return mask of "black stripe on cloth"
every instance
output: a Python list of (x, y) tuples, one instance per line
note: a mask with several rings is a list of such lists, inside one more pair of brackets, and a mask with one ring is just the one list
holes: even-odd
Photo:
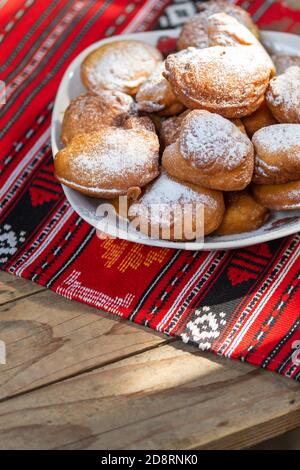
[[(6, 77), (2, 78), (7, 83), (12, 80), (18, 75), (20, 70), (24, 68), (27, 63), (29, 59), (34, 53), (35, 51), (39, 49), (40, 45), (47, 36), (50, 30), (54, 28), (55, 26), (61, 19), (72, 5), (73, 1), (69, 1), (65, 6), (60, 9), (58, 14), (55, 17), (40, 34), (37, 39), (34, 43), (34, 48), (31, 47), (26, 54), (18, 64)], [(37, 28), (36, 23), (32, 29), (32, 33), (30, 37), (33, 35)], [(51, 11), (49, 7), (50, 13), (53, 9), (53, 6), (55, 6), (55, 2), (53, 1)], [(9, 64), (4, 62), (3, 66), (5, 67)], [(26, 40), (22, 47), (23, 48), (27, 42)], [(46, 19), (48, 15), (44, 17)], [(0, 70), (1, 73), (1, 67)]]
[[(34, 144), (34, 141), (31, 146), (31, 142), (35, 137), (40, 128), (51, 115), (53, 109), (48, 107), (51, 102), (39, 113), (39, 117), (43, 115), (43, 119), (39, 123), (36, 116), (30, 125), (19, 139), (22, 144), (22, 150), (24, 150), (25, 146), (29, 146), (29, 151)], [(10, 149), (4, 156), (4, 157), (0, 159), (4, 164), (2, 169), (1, 167), (1, 177), (10, 169), (10, 165), (14, 160), (14, 156), (18, 153), (15, 149), (15, 142)], [(32, 131), (28, 137), (27, 135), (29, 130)]]
[[(252, 310), (261, 297), (273, 282), (273, 280), (279, 269), (288, 259), (290, 250), (292, 250), (297, 242), (297, 240), (293, 239), (289, 242), (289, 245), (285, 248), (288, 239), (278, 239), (268, 243), (269, 248), (273, 248), (273, 254), (265, 268), (251, 286), (245, 293), (242, 291), (237, 303), (228, 303), (231, 318), (235, 317), (238, 321), (238, 325), (245, 320), (244, 319)], [(233, 326), (231, 322), (218, 341), (221, 345), (218, 350), (218, 353), (223, 354), (228, 345), (232, 340), (239, 328), (239, 326)], [(217, 282), (212, 290), (212, 298), (214, 298), (217, 291), (219, 295), (218, 287)], [(274, 267), (274, 261), (282, 251), (284, 247), (285, 249), (276, 265)], [(221, 301), (220, 306), (223, 310), (227, 308), (227, 304), (223, 305)], [(248, 297), (252, 297), (251, 302), (247, 301)], [(267, 277), (266, 278), (267, 271), (270, 271)], [(261, 283), (264, 278), (263, 284)]]
[(95, 234), (96, 231), (95, 228), (91, 228), (87, 235), (86, 235), (73, 254), (64, 264), (59, 271), (57, 271), (55, 275), (49, 280), (45, 286), (48, 288), (52, 288), (51, 287), (54, 283), (66, 270), (69, 266), (80, 254), (91, 239)]
[[(20, 95), (37, 76), (43, 71), (44, 67), (51, 59), (57, 53), (58, 49), (65, 41), (72, 31), (90, 9), (92, 5), (88, 5), (77, 13), (72, 21), (65, 30), (58, 38), (54, 45), (48, 51), (39, 64), (31, 74), (23, 81), (21, 85), (16, 88), (13, 93), (10, 97), (6, 102), (4, 107), (0, 111), (0, 117), (3, 117), (8, 110), (10, 106), (14, 104)], [(57, 19), (55, 19), (55, 23), (58, 23)], [(37, 49), (36, 47), (34, 53)]]
[(129, 318), (129, 320), (133, 321), (135, 317), (139, 312), (143, 305), (146, 301), (148, 297), (154, 289), (161, 278), (165, 272), (173, 266), (179, 256), (182, 252), (181, 250), (176, 250), (174, 254), (171, 258), (158, 272), (155, 278), (151, 284), (149, 285), (141, 296), (138, 302), (134, 308), (132, 313)]
[(78, 44), (88, 31), (104, 12), (113, 1), (114, 0), (107, 0), (103, 5), (97, 12), (84, 26), (74, 40), (70, 46), (67, 51), (64, 52), (51, 71), (35, 88), (30, 95), (26, 97), (12, 119), (5, 125), (0, 133), (0, 138), (3, 138), (4, 136), (22, 114), (24, 110), (31, 102), (35, 97), (50, 80), (52, 80), (55, 75), (61, 68), (77, 46)]
[[(56, 6), (55, 2), (51, 2), (49, 6), (43, 13), (28, 32), (25, 35), (22, 39), (16, 46), (14, 50), (7, 60), (6, 61), (6, 62), (1, 65), (0, 66), (0, 73), (1, 73), (10, 65), (32, 36), (39, 27), (47, 18), (49, 16)], [(1, 43), (1, 48), (3, 47), (3, 43)]]
[[(25, 15), (26, 13), (30, 12), (30, 10), (34, 5), (34, 0), (31, 0), (31, 4), (27, 1), (23, 2), (23, 5), (15, 12), (14, 13), (14, 22), (12, 19), (12, 25), (7, 31), (5, 27), (5, 33), (2, 33), (2, 35), (0, 35), (0, 37), (2, 36), (0, 44), (2, 49), (3, 45), (3, 44), (8, 37), (9, 40), (9, 36), (12, 31), (16, 28)], [(23, 12), (22, 13), (22, 14), (19, 13)]]

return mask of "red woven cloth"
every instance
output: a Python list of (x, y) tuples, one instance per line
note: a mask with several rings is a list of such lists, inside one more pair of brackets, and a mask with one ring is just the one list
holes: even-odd
[[(71, 209), (54, 177), (49, 137), (51, 112), (55, 95), (62, 76), (71, 60), (82, 50), (95, 41), (113, 34), (178, 26), (197, 9), (192, 1), (144, 0), (119, 1), (77, 0), (66, 0), (54, 2), (50, 0), (15, 0), (0, 7), (0, 79), (6, 83), (6, 104), (0, 107), (1, 204), (0, 225), (0, 262), (3, 270), (41, 284), (64, 296), (90, 305), (192, 343), (202, 349), (260, 366), (300, 381), (300, 364), (297, 353), (300, 345), (299, 235), (235, 251), (225, 252), (196, 252), (154, 248), (119, 240), (100, 241), (93, 230)], [(300, 1), (280, 2), (257, 0), (238, 2), (250, 11), (259, 26), (300, 33)]]

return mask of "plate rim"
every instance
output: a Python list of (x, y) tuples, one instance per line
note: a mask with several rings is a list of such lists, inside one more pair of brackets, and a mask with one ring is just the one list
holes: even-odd
[[(241, 238), (240, 240), (217, 241), (211, 242), (204, 239), (204, 243), (194, 242), (179, 242), (146, 238), (140, 238), (127, 232), (125, 237), (119, 238), (129, 241), (150, 246), (160, 247), (172, 249), (197, 250), (201, 251), (205, 250), (209, 251), (224, 250), (228, 250), (250, 246), (274, 240), (297, 233), (300, 229), (300, 221), (291, 226), (277, 229), (250, 237)], [(176, 29), (157, 30), (151, 31), (117, 35), (94, 42), (79, 53), (71, 62), (64, 73), (57, 90), (52, 112), (51, 125), (51, 146), (53, 158), (59, 149), (56, 144), (55, 123), (57, 119), (58, 113), (60, 95), (64, 84), (68, 81), (69, 76), (75, 68), (84, 58), (88, 54), (95, 49), (104, 44), (119, 40), (136, 39), (147, 36), (158, 37), (162, 36), (172, 37), (176, 37), (181, 29), (175, 28)], [(300, 42), (300, 36), (290, 33), (275, 31), (261, 31), (262, 39), (267, 42), (270, 41), (274, 43), (274, 39), (280, 36), (289, 42), (296, 39)], [(82, 211), (73, 205), (68, 194), (71, 190), (66, 186), (61, 184), (67, 200), (74, 211), (91, 226), (96, 228), (91, 219)], [(106, 231), (109, 236), (113, 232)], [(285, 211), (288, 213), (293, 213), (293, 211)]]

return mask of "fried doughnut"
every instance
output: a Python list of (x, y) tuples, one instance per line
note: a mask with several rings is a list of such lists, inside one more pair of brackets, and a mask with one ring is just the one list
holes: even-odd
[(162, 159), (162, 165), (168, 173), (178, 179), (218, 190), (231, 191), (244, 189), (251, 181), (254, 163), (254, 148), (248, 137), (244, 134), (230, 121), (218, 115), (203, 111), (192, 111), (183, 120), (177, 141), (165, 149)]
[(283, 184), (267, 185), (260, 185), (252, 184), (252, 191), (255, 198), (259, 203), (272, 210), (293, 210), (300, 209), (300, 180), (295, 181)]
[[(179, 136), (181, 125), (183, 120), (191, 110), (187, 110), (177, 116), (174, 116), (164, 120), (162, 123), (161, 128), (159, 134), (161, 142), (163, 148), (170, 145), (176, 141)], [(239, 119), (232, 119), (231, 122), (238, 127), (240, 131), (246, 134), (246, 130), (241, 120)]]
[(272, 71), (263, 54), (257, 54), (257, 46), (218, 46), (202, 49), (190, 48), (170, 56), (166, 59), (164, 75), (170, 83), (177, 98), (189, 108), (198, 108), (217, 113), (229, 118), (240, 118), (251, 114), (259, 108), (263, 101), (265, 92), (268, 86)]
[(257, 54), (261, 54), (264, 58), (271, 70), (272, 76), (276, 74), (275, 66), (270, 56), (264, 47), (252, 33), (241, 23), (235, 18), (224, 13), (218, 13), (208, 18), (208, 38), (209, 46), (233, 46), (237, 45), (250, 46), (257, 46)]
[(88, 90), (96, 92), (104, 88), (109, 89), (114, 89), (131, 95), (135, 95), (139, 87), (152, 73), (155, 69), (158, 63), (162, 62), (162, 56), (158, 50), (149, 44), (133, 40), (125, 40), (121, 41), (115, 41), (107, 43), (91, 52), (85, 59), (81, 65), (81, 75), (82, 81)]
[(265, 223), (269, 216), (269, 210), (257, 202), (247, 190), (236, 192), (229, 192), (224, 194), (225, 200), (225, 213), (221, 224), (216, 232), (219, 235), (228, 235), (241, 233), (256, 230)]
[(283, 73), (289, 68), (293, 66), (299, 66), (300, 68), (300, 56), (294, 56), (282, 54), (272, 54), (271, 57), (275, 65), (278, 76), (279, 75)]
[(219, 13), (224, 12), (235, 18), (246, 27), (259, 39), (259, 32), (256, 26), (247, 12), (238, 6), (230, 4), (226, 1), (210, 1), (200, 5), (198, 8), (200, 12), (185, 23), (178, 38), (177, 45), (178, 50), (185, 49), (189, 47), (205, 48), (208, 47), (208, 20), (210, 16)]
[(109, 198), (114, 198), (120, 195), (140, 194), (140, 188), (147, 184), (158, 175), (159, 142), (155, 133), (140, 129), (123, 129), (115, 127), (106, 127), (97, 132), (81, 135), (73, 138), (70, 144), (65, 148), (57, 153), (54, 162), (56, 176), (61, 183), (89, 196)]
[(83, 134), (97, 131), (104, 126), (120, 126), (128, 116), (137, 114), (137, 110), (136, 105), (132, 97), (126, 94), (116, 91), (101, 90), (97, 95), (90, 93), (83, 94), (72, 100), (69, 105), (64, 114), (62, 125), (61, 139), (64, 144), (68, 144), (74, 137)]
[[(129, 220), (133, 221), (136, 217), (146, 222), (140, 224), (140, 231), (151, 237), (173, 240), (187, 240), (211, 233), (220, 225), (224, 212), (224, 202), (222, 193), (191, 184), (181, 182), (163, 172), (153, 183), (147, 187), (145, 192), (139, 200), (132, 204), (128, 212)], [(183, 222), (184, 207), (188, 209), (187, 204), (192, 210), (192, 231), (186, 232), (187, 226)], [(197, 214), (197, 205), (204, 205), (204, 213)], [(180, 215), (178, 212), (178, 206), (180, 209)], [(202, 214), (204, 217), (204, 225), (203, 220)]]
[(255, 149), (255, 162), (253, 180), (256, 184), (277, 184), (286, 183), (300, 179), (300, 124), (279, 124), (263, 128), (254, 134), (252, 141)]
[(268, 107), (266, 103), (264, 102), (259, 109), (249, 116), (245, 117), (242, 121), (247, 133), (250, 138), (260, 129), (278, 123), (272, 114)]
[(142, 84), (137, 93), (136, 98), (139, 110), (148, 113), (156, 113), (161, 116), (172, 116), (181, 112), (184, 110), (183, 104), (178, 101), (173, 92), (170, 83), (163, 77), (162, 73), (164, 70), (164, 65), (160, 64), (153, 74)]
[(272, 113), (279, 122), (284, 123), (300, 123), (300, 67), (294, 66), (289, 68), (282, 74), (273, 78), (270, 82), (266, 95), (266, 101)]

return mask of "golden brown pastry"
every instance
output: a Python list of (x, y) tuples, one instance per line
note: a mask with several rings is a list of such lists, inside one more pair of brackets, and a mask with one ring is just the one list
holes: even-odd
[(74, 137), (83, 134), (97, 131), (104, 126), (120, 126), (128, 116), (137, 115), (137, 107), (132, 97), (126, 94), (116, 91), (101, 90), (97, 95), (90, 93), (83, 94), (72, 100), (69, 105), (64, 114), (62, 125), (61, 139), (64, 144), (68, 144)]
[(198, 110), (189, 113), (183, 120), (178, 138), (175, 143), (165, 149), (162, 159), (162, 165), (168, 173), (178, 179), (218, 190), (231, 191), (244, 189), (251, 181), (254, 163), (254, 148), (248, 137), (244, 134), (230, 121), (218, 115)]
[(259, 203), (272, 210), (293, 210), (300, 209), (300, 180), (282, 184), (259, 185), (253, 184), (252, 187), (252, 191), (255, 198)]
[(288, 69), (282, 74), (273, 78), (270, 82), (266, 95), (266, 101), (272, 113), (279, 122), (284, 123), (300, 123), (300, 67), (294, 66)]
[(278, 122), (274, 117), (268, 107), (266, 103), (264, 102), (257, 111), (255, 111), (252, 115), (245, 117), (242, 121), (247, 133), (250, 138), (260, 129), (268, 126), (276, 124)]
[(220, 224), (224, 213), (224, 202), (222, 193), (191, 184), (181, 182), (169, 176), (167, 173), (163, 172), (153, 183), (147, 187), (145, 192), (139, 200), (132, 204), (129, 210), (129, 218), (136, 228), (138, 226), (141, 232), (152, 238), (157, 238), (173, 240), (191, 240), (210, 233), (216, 229)]
[(263, 128), (254, 134), (252, 141), (255, 149), (255, 161), (253, 181), (258, 184), (278, 184), (298, 180), (300, 179), (300, 124), (279, 124)]
[(296, 56), (283, 54), (272, 54), (271, 57), (275, 65), (276, 69), (278, 75), (283, 73), (289, 68), (292, 66), (300, 66), (300, 56)]
[(241, 23), (233, 17), (228, 15), (225, 13), (218, 13), (208, 18), (208, 38), (209, 46), (234, 46), (238, 45), (249, 46), (257, 46), (256, 55), (261, 54), (270, 68), (273, 77), (276, 73), (275, 66), (270, 56), (264, 47), (252, 33)]
[(159, 51), (149, 44), (133, 40), (124, 40), (106, 43), (93, 51), (86, 57), (81, 66), (81, 75), (82, 81), (88, 90), (96, 92), (104, 88), (117, 90), (134, 96), (140, 86), (152, 73), (158, 64), (162, 61), (162, 57)]
[(244, 191), (224, 193), (226, 210), (221, 224), (216, 232), (219, 235), (225, 235), (236, 234), (256, 230), (265, 223), (269, 216), (269, 210), (257, 202), (247, 190)]
[(184, 110), (183, 104), (178, 101), (173, 92), (170, 83), (163, 77), (162, 73), (164, 70), (164, 65), (160, 64), (152, 75), (142, 84), (137, 93), (136, 100), (140, 111), (150, 113), (156, 113), (161, 116), (172, 116), (181, 112)]
[(138, 196), (141, 192), (140, 188), (146, 185), (158, 175), (159, 142), (155, 133), (142, 129), (123, 129), (115, 127), (105, 127), (99, 131), (74, 137), (69, 145), (57, 153), (54, 162), (56, 176), (61, 183), (87, 195), (95, 197), (114, 198), (119, 195)]
[[(174, 116), (164, 120), (162, 123), (159, 134), (161, 142), (163, 148), (170, 145), (176, 141), (179, 136), (181, 125), (183, 120), (191, 110), (187, 110), (182, 113), (176, 116)], [(246, 130), (241, 120), (239, 119), (232, 119), (231, 122), (238, 127), (240, 131), (246, 134)]]
[(263, 54), (257, 54), (257, 46), (218, 46), (202, 49), (190, 48), (169, 56), (165, 62), (165, 76), (171, 84), (173, 90), (178, 99), (188, 107), (208, 110), (229, 118), (240, 118), (251, 114), (259, 108), (263, 101), (265, 92), (268, 86), (272, 71)]
[(224, 12), (235, 18), (246, 27), (259, 39), (259, 32), (248, 13), (237, 5), (233, 5), (226, 1), (211, 1), (201, 4), (198, 8), (200, 13), (193, 17), (184, 24), (177, 42), (177, 46), (178, 50), (185, 49), (189, 47), (205, 48), (208, 47), (208, 20), (210, 16), (219, 13)]

